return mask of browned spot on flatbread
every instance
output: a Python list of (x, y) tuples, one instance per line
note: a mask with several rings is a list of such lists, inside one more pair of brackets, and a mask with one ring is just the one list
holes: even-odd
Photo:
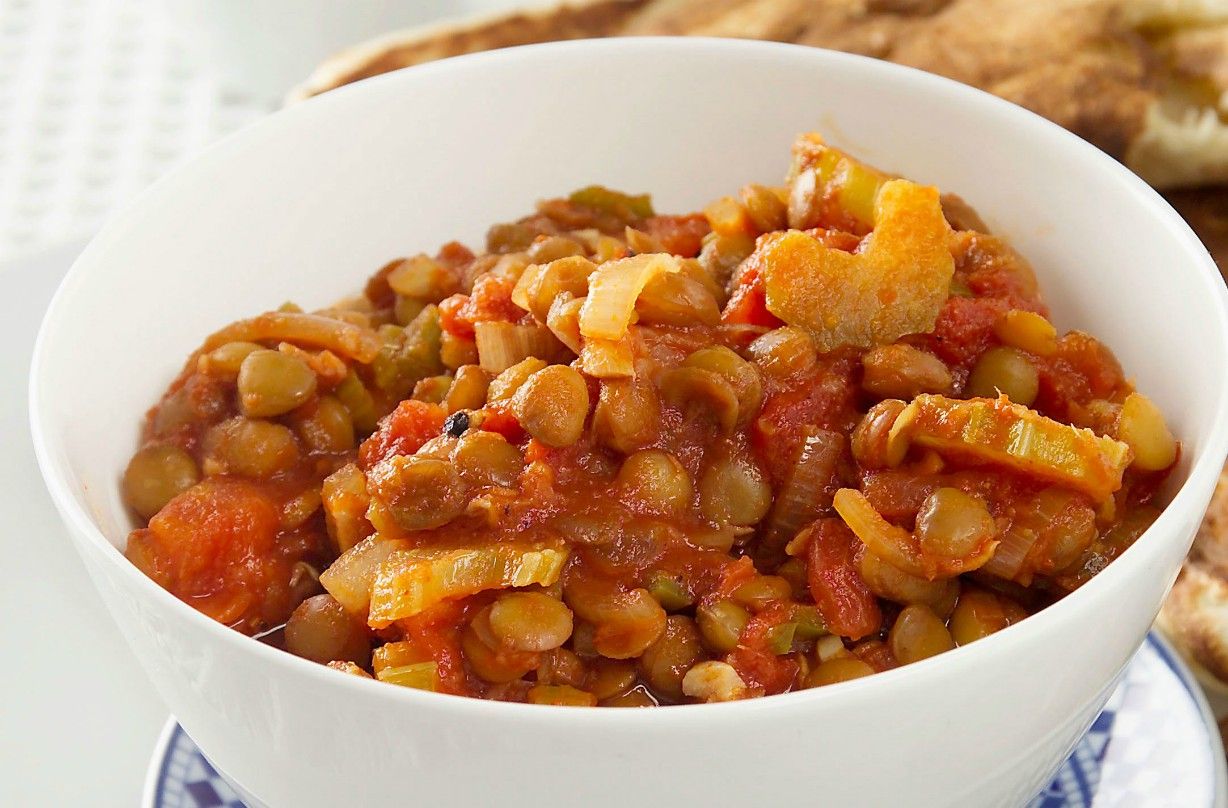
[(651, 0), (639, 12), (629, 17), (616, 33), (620, 35), (689, 35), (731, 10), (745, 4), (745, 0)]
[(746, 0), (701, 24), (696, 25), (690, 32), (696, 35), (707, 36), (759, 39), (792, 42), (805, 30), (807, 16), (815, 4), (812, 0)]
[(1156, 7), (1143, 0), (586, 0), (560, 7), (409, 31), (351, 49), (324, 64), (294, 96), (302, 97), (397, 68), (474, 51), (555, 40), (626, 35), (689, 34), (779, 40), (867, 55), (923, 69), (984, 89), (1037, 112), (1118, 157), (1162, 187), (1228, 181), (1228, 124), (1216, 124), (1215, 108), (1228, 83), (1228, 24), (1156, 17)]
[(386, 48), (369, 54), (365, 60), (331, 78), (326, 86), (312, 87), (313, 94), (397, 69), (439, 59), (498, 48), (552, 41), (604, 36), (614, 32), (621, 23), (646, 4), (649, 0), (598, 0), (584, 5), (566, 5), (544, 11), (515, 13), (473, 24), (445, 27), (390, 43)]
[(1202, 77), (1208, 79), (1221, 88), (1228, 88), (1228, 47), (1224, 46), (1228, 38), (1228, 23), (1224, 23), (1174, 32), (1169, 39), (1160, 45), (1160, 50), (1176, 74), (1187, 77)]
[(857, 0), (832, 0), (832, 2), (815, 3), (806, 16), (804, 29), (795, 40), (799, 44), (809, 45), (882, 58), (889, 58), (893, 50), (910, 36), (910, 32), (950, 5), (952, 0), (883, 0), (864, 2)]
[(1078, 0), (958, 0), (944, 4), (933, 3), (901, 4), (902, 11), (871, 11), (859, 3), (835, 3), (819, 12), (822, 19), (809, 27), (799, 41), (809, 44), (859, 52), (940, 74), (986, 90), (1038, 112), (1118, 156), (1142, 129), (1147, 106), (1155, 99), (1153, 71), (1145, 41), (1122, 21), (1117, 2)]
[(1207, 511), (1184, 566), (1160, 614), (1159, 621), (1163, 628), (1190, 657), (1221, 681), (1228, 682), (1228, 469), (1221, 474)]

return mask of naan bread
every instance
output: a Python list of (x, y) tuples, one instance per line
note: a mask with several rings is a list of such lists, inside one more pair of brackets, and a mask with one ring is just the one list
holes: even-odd
[(287, 101), (299, 100), (347, 84), (394, 70), (439, 59), (499, 48), (553, 41), (610, 36), (632, 14), (649, 4), (649, 0), (586, 0), (550, 8), (489, 16), (458, 23), (449, 22), (395, 32), (358, 44), (338, 53), (320, 65), (303, 84), (291, 91)]
[(554, 40), (627, 35), (694, 35), (754, 38), (799, 43), (864, 54), (924, 69), (980, 87), (1038, 112), (1110, 152), (1159, 188), (1228, 184), (1228, 4), (1220, 0), (830, 0), (587, 0), (551, 8), (394, 33), (345, 51), (324, 64), (290, 96), (294, 100), (400, 67), (475, 51)]
[(1190, 554), (1159, 616), (1159, 623), (1184, 654), (1220, 681), (1228, 683), (1228, 469), (1221, 476), (1204, 521), (1196, 537)]

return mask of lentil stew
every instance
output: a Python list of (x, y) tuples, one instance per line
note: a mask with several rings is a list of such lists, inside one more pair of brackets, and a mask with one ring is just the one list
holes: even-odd
[(1055, 330), (1029, 265), (957, 198), (877, 171), (809, 134), (798, 138), (784, 186), (750, 185), (689, 215), (658, 215), (649, 198), (592, 186), (540, 203), (529, 217), (492, 227), (480, 254), (457, 243), (389, 263), (369, 278), (361, 295), (310, 314), (291, 304), (226, 327), (206, 339), (145, 419), (141, 444), (122, 477), (123, 496), (142, 525), (130, 534), (126, 555), (150, 578), (204, 614), (249, 635), (276, 636), (287, 651), (349, 674), (445, 693), (540, 704), (633, 707), (740, 699), (832, 684), (915, 662), (1002, 630), (1078, 588), (1129, 547), (1159, 514), (1154, 498), (1181, 451), (1156, 405), (1132, 387), (1110, 350), (1087, 333)]

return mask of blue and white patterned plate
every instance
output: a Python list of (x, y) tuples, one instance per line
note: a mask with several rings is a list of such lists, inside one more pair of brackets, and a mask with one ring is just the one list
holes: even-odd
[[(1216, 723), (1192, 675), (1166, 642), (1153, 632), (1131, 662), (1105, 708), (1046, 789), (1031, 802), (1028, 808), (1145, 808), (1171, 806), (1186, 808), (1228, 808), (1228, 777), (1225, 772), (1225, 755)], [(147, 778), (144, 808), (257, 808), (243, 800), (238, 789), (227, 782), (205, 758), (185, 731), (171, 718), (159, 742)]]

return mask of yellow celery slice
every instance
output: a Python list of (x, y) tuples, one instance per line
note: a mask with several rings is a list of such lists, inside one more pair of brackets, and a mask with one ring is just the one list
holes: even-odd
[(792, 173), (795, 177), (807, 172), (813, 173), (815, 188), (810, 192), (802, 182), (798, 192), (805, 190), (821, 198), (832, 194), (840, 209), (866, 228), (870, 228), (874, 218), (874, 205), (877, 195), (890, 176), (859, 161), (842, 151), (827, 145), (818, 134), (808, 133), (800, 137), (794, 144)]
[(385, 538), (376, 533), (358, 543), (344, 553), (326, 570), (320, 574), (320, 583), (348, 612), (361, 615), (369, 605), (371, 587), (380, 564), (395, 552), (408, 549), (410, 545), (406, 540)]
[(1125, 443), (1053, 420), (1004, 398), (959, 400), (936, 395), (920, 395), (901, 412), (889, 433), (888, 444), (913, 443), (936, 450), (1006, 467), (1085, 493), (1098, 503), (1106, 500), (1121, 487), (1122, 475), (1131, 462), (1132, 452)]
[(381, 681), (411, 688), (434, 691), (438, 688), (438, 678), (437, 663), (433, 661), (407, 664), (402, 666), (384, 668), (378, 671), (376, 678)]
[(569, 553), (562, 543), (532, 543), (514, 542), (451, 549), (429, 548), (396, 552), (379, 565), (371, 591), (369, 625), (382, 629), (396, 620), (413, 616), (445, 600), (468, 596), (484, 590), (527, 586), (532, 584), (551, 585), (557, 580)]

